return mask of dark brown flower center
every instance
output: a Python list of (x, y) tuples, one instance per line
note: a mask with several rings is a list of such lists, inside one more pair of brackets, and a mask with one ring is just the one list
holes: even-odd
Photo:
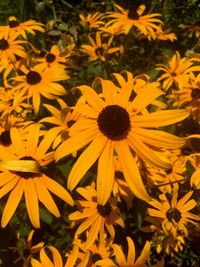
[(54, 54), (50, 53), (49, 52), (46, 56), (46, 60), (48, 63), (52, 63), (56, 58), (56, 56)]
[(1, 39), (0, 40), (0, 50), (5, 50), (9, 48), (9, 44), (8, 41), (3, 38)]
[(173, 77), (177, 76), (178, 75), (174, 72), (172, 72), (171, 75)]
[(103, 56), (104, 52), (104, 49), (101, 47), (99, 47), (95, 49), (95, 53), (99, 56)]
[(168, 174), (168, 175), (172, 173), (173, 168), (170, 168), (166, 170), (166, 174)]
[(181, 213), (178, 209), (174, 208), (172, 208), (168, 210), (166, 214), (167, 219), (172, 222), (173, 220), (178, 223), (180, 221), (181, 217)]
[(18, 26), (19, 26), (19, 22), (18, 22), (15, 20), (10, 20), (9, 22), (9, 26), (10, 28), (14, 28)]
[(109, 216), (110, 212), (111, 214), (112, 208), (110, 204), (110, 203), (107, 202), (105, 205), (98, 204), (97, 206), (97, 210), (99, 214), (103, 217), (105, 217)]
[(199, 99), (200, 97), (200, 89), (198, 88), (193, 90), (192, 89), (191, 97), (192, 95), (192, 99)]
[(75, 120), (69, 120), (67, 123), (68, 128), (70, 128), (75, 122)]
[(10, 135), (10, 131), (8, 130), (6, 130), (2, 132), (0, 136), (0, 143), (4, 146), (8, 146), (12, 143)]
[(32, 85), (38, 84), (41, 80), (42, 79), (40, 74), (38, 72), (34, 71), (29, 71), (27, 75), (26, 74), (26, 79), (29, 84)]
[(115, 177), (118, 179), (124, 179), (124, 175), (122, 171), (115, 171)]
[(102, 259), (101, 255), (98, 253), (96, 253), (92, 255), (92, 263), (94, 263), (95, 265), (96, 261), (97, 261)]
[(97, 119), (98, 126), (100, 131), (111, 140), (120, 140), (125, 139), (131, 127), (129, 113), (123, 107), (116, 105), (110, 105), (103, 108), (103, 109), (100, 113)]

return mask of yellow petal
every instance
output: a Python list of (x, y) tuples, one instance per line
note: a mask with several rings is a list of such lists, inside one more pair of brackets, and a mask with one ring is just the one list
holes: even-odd
[(114, 161), (113, 157), (114, 157), (112, 141), (108, 140), (108, 141), (100, 156), (98, 163), (97, 182), (97, 199), (99, 204), (104, 205), (105, 205), (107, 201), (110, 196), (113, 186), (114, 178)]
[(37, 194), (39, 199), (42, 203), (54, 216), (59, 217), (60, 217), (60, 213), (51, 195), (48, 191), (44, 185), (40, 180), (40, 178), (34, 178), (34, 180), (36, 187)]
[(126, 181), (132, 192), (139, 198), (147, 202), (151, 200), (151, 199), (146, 190), (143, 183), (139, 170), (127, 144), (126, 140), (122, 140), (124, 141), (119, 141), (115, 142), (114, 148), (116, 149), (117, 155), (118, 153), (120, 163), (122, 167), (125, 178)]
[(43, 174), (43, 175), (44, 176), (40, 177), (41, 181), (45, 186), (46, 188), (56, 195), (62, 199), (67, 203), (72, 206), (74, 205), (74, 202), (71, 196), (63, 186), (62, 186), (57, 182)]
[(90, 106), (96, 110), (98, 112), (99, 112), (104, 108), (105, 104), (98, 94), (95, 91), (95, 90), (88, 86), (83, 86), (85, 85), (77, 87), (81, 90), (81, 93), (82, 91), (84, 97)]
[(176, 149), (181, 147), (185, 144), (186, 140), (185, 138), (181, 138), (174, 135), (170, 134), (169, 133), (156, 130), (152, 130), (139, 128), (134, 128), (136, 129), (133, 129), (134, 134), (138, 134), (137, 135), (136, 139), (138, 139), (145, 143), (153, 146), (162, 147), (168, 149)]
[(36, 190), (36, 187), (34, 182), (32, 178), (29, 178), (28, 180), (27, 178), (24, 184), (25, 188), (24, 187), (25, 201), (29, 217), (31, 221), (31, 222), (35, 228), (39, 228), (40, 226), (39, 214), (38, 197)]
[(164, 126), (176, 123), (188, 117), (189, 113), (189, 111), (182, 109), (176, 110), (164, 110), (158, 111), (151, 113), (143, 115), (134, 116), (132, 119), (133, 126), (136, 127), (141, 127), (145, 128), (149, 127), (152, 128), (157, 127)]
[(2, 228), (6, 227), (6, 226), (10, 220), (14, 213), (22, 197), (23, 193), (23, 180), (19, 180), (18, 184), (15, 187), (10, 194), (6, 204), (4, 208), (3, 215), (2, 213), (1, 226)]
[(58, 148), (55, 153), (55, 159), (58, 160), (72, 153), (73, 152), (78, 150), (86, 145), (91, 142), (92, 139), (94, 138), (98, 131), (97, 129), (94, 129), (92, 132), (90, 128), (89, 130), (86, 130), (68, 139), (61, 144)]
[(107, 142), (107, 138), (103, 135), (99, 133), (100, 134), (97, 134), (95, 138), (92, 142), (85, 150), (78, 159), (74, 165), (69, 175), (67, 183), (67, 187), (71, 190), (73, 190), (80, 180), (88, 170), (98, 158), (101, 153), (103, 150)]
[(135, 246), (133, 240), (129, 237), (127, 237), (128, 247), (127, 263), (128, 264), (134, 264), (135, 260)]

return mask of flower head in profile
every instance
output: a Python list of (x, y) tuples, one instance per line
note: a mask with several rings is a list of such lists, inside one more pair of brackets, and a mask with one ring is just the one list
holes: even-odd
[(44, 104), (44, 105), (50, 113), (51, 111), (51, 115), (50, 117), (46, 117), (40, 120), (41, 123), (48, 123), (53, 124), (50, 130), (49, 130), (52, 134), (52, 138), (54, 139), (53, 144), (53, 148), (56, 148), (60, 143), (68, 138), (69, 138), (68, 132), (69, 128), (73, 125), (80, 115), (76, 110), (74, 110), (67, 105), (63, 100), (58, 98), (57, 101), (58, 102), (60, 107), (58, 108), (55, 107), (48, 104)]
[(185, 57), (181, 57), (178, 51), (177, 51), (168, 62), (167, 65), (163, 64), (158, 64), (156, 68), (158, 70), (164, 71), (164, 75), (163, 73), (158, 79), (158, 81), (163, 81), (163, 86), (164, 90), (168, 90), (173, 85), (177, 85), (179, 89), (181, 89), (186, 85), (188, 84), (190, 73), (196, 71), (200, 71), (200, 66), (194, 66), (193, 64), (193, 60), (190, 58)]
[(104, 16), (105, 15), (98, 12), (97, 12), (93, 14), (89, 14), (86, 16), (82, 14), (79, 15), (80, 21), (81, 19), (80, 24), (87, 30), (89, 30), (94, 28), (98, 28), (103, 25), (104, 25), (104, 22), (102, 20)]
[(111, 18), (111, 19), (107, 25), (111, 26), (115, 28), (119, 28), (123, 29), (124, 33), (128, 34), (132, 27), (134, 27), (141, 33), (145, 35), (145, 36), (150, 35), (154, 38), (155, 38), (155, 31), (159, 29), (159, 25), (163, 23), (160, 19), (156, 18), (162, 15), (158, 13), (154, 13), (145, 15), (143, 14), (146, 8), (145, 5), (141, 5), (137, 8), (135, 8), (132, 4), (129, 9), (130, 10), (125, 10), (120, 6), (116, 4), (115, 5), (117, 12), (110, 12), (107, 17)]
[(33, 240), (34, 230), (31, 230), (26, 241), (24, 238), (20, 237), (20, 234), (18, 234), (17, 239), (18, 237), (18, 242), (17, 246), (13, 247), (10, 247), (10, 248), (13, 252), (13, 253), (17, 252), (19, 253), (19, 257), (14, 261), (15, 264), (20, 261), (23, 261), (23, 267), (28, 267), (30, 266), (30, 262), (34, 254), (36, 254), (41, 250), (44, 245), (44, 242), (39, 242), (39, 243), (35, 245), (31, 244), (33, 243)]
[(13, 84), (15, 90), (22, 94), (27, 95), (29, 100), (31, 97), (32, 99), (33, 106), (35, 113), (38, 113), (40, 107), (41, 99), (41, 95), (48, 99), (56, 99), (57, 96), (65, 95), (66, 91), (64, 87), (57, 82), (68, 79), (69, 77), (63, 67), (54, 66), (44, 69), (43, 65), (38, 64), (30, 68), (24, 67), (22, 71), (24, 75), (19, 75), (12, 78)]
[(69, 134), (70, 138), (63, 142), (57, 149), (55, 154), (56, 160), (60, 159), (83, 147), (87, 146), (73, 166), (67, 181), (69, 190), (73, 190), (90, 167), (98, 160), (97, 187), (97, 199), (100, 204), (105, 205), (109, 197), (113, 187), (114, 177), (114, 154), (117, 154), (122, 168), (125, 179), (132, 192), (139, 198), (149, 202), (150, 198), (145, 188), (137, 165), (133, 155), (135, 155), (154, 166), (160, 168), (168, 169), (171, 166), (169, 160), (160, 156), (158, 150), (162, 147), (166, 149), (174, 149), (183, 146), (185, 142), (184, 138), (177, 137), (164, 131), (156, 130), (155, 128), (175, 123), (185, 119), (188, 115), (188, 111), (184, 110), (163, 110), (149, 113), (147, 110), (143, 115), (143, 110), (149, 106), (156, 98), (163, 94), (158, 88), (159, 83), (149, 83), (148, 86), (141, 89), (134, 99), (130, 99), (133, 88), (133, 81), (131, 78), (120, 90), (112, 81), (100, 79), (100, 83), (102, 87), (102, 94), (98, 95), (95, 90), (88, 86), (84, 85), (79, 87), (87, 103), (76, 105), (76, 109), (81, 115), (80, 117), (69, 130)]
[(186, 194), (180, 199), (178, 201), (178, 192), (176, 192), (172, 195), (171, 202), (168, 201), (165, 194), (162, 194), (158, 197), (160, 197), (160, 202), (156, 200), (151, 201), (150, 204), (155, 208), (148, 208), (148, 214), (153, 217), (160, 218), (163, 230), (169, 233), (174, 237), (178, 236), (177, 235), (178, 231), (183, 231), (183, 232), (187, 237), (188, 235), (188, 230), (187, 228), (189, 223), (191, 223), (197, 225), (197, 221), (199, 221), (200, 217), (196, 215), (189, 211), (193, 209), (196, 205), (197, 204), (195, 200), (189, 198), (191, 197), (193, 192), (191, 191)]
[(82, 45), (80, 49), (81, 52), (88, 55), (89, 57), (89, 61), (96, 61), (94, 60), (106, 61), (106, 57), (110, 54), (116, 53), (116, 52), (120, 51), (121, 48), (119, 47), (110, 47), (112, 43), (113, 37), (114, 36), (108, 37), (110, 38), (106, 41), (108, 42), (102, 42), (102, 37), (100, 32), (99, 31), (96, 33), (96, 37), (95, 41), (89, 34), (88, 37), (91, 45), (85, 44)]
[(0, 166), (1, 170), (0, 177), (0, 198), (9, 193), (9, 195), (3, 211), (1, 222), (1, 227), (6, 227), (16, 210), (19, 203), (24, 195), (27, 211), (33, 227), (40, 228), (39, 201), (56, 217), (60, 217), (60, 213), (49, 191), (56, 195), (69, 204), (73, 206), (73, 201), (69, 193), (57, 182), (50, 178), (42, 172), (42, 168), (50, 163), (54, 160), (54, 152), (48, 152), (50, 146), (53, 141), (50, 134), (46, 133), (45, 137), (43, 137), (41, 142), (39, 142), (40, 132), (40, 126), (35, 123), (27, 135), (21, 135), (17, 128), (12, 128), (10, 131), (11, 146), (6, 149), (2, 146), (0, 146)]
[(102, 240), (107, 230), (111, 238), (113, 239), (115, 235), (114, 225), (118, 224), (123, 227), (124, 225), (123, 221), (120, 216), (120, 212), (118, 206), (117, 208), (117, 203), (116, 198), (110, 198), (106, 204), (102, 205), (98, 202), (97, 197), (97, 193), (94, 187), (90, 186), (86, 186), (85, 188), (77, 188), (77, 192), (85, 199), (76, 201), (78, 210), (69, 215), (69, 219), (78, 223), (81, 223), (79, 227), (77, 228), (75, 236), (75, 240), (79, 238), (80, 234), (81, 234), (88, 230), (87, 240), (84, 247), (88, 249), (91, 245), (93, 245), (96, 239)]
[(8, 19), (8, 24), (4, 26), (0, 26), (0, 39), (3, 38), (8, 38), (8, 36), (16, 35), (17, 37), (21, 36), (25, 39), (27, 39), (27, 33), (29, 33), (35, 35), (35, 31), (45, 32), (44, 31), (44, 25), (41, 23), (37, 22), (33, 20), (28, 20), (23, 22), (19, 22), (16, 17), (12, 16), (11, 15)]

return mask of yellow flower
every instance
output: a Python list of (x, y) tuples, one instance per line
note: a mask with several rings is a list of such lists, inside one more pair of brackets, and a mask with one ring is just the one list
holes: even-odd
[(196, 205), (197, 204), (195, 200), (190, 198), (193, 192), (191, 191), (190, 191), (177, 201), (178, 193), (179, 192), (175, 192), (172, 196), (170, 204), (169, 202), (164, 194), (160, 195), (159, 194), (160, 200), (162, 202), (160, 202), (156, 200), (151, 201), (149, 204), (150, 204), (155, 208), (148, 208), (148, 213), (150, 216), (160, 218), (160, 219), (162, 223), (163, 230), (170, 233), (173, 237), (177, 237), (177, 231), (183, 231), (186, 236), (188, 236), (188, 232), (187, 227), (189, 222), (190, 223), (197, 225), (197, 224), (196, 220), (200, 220), (200, 217), (190, 212), (189, 211), (193, 209)]
[(48, 99), (56, 99), (56, 96), (66, 95), (66, 89), (61, 85), (56, 82), (60, 81), (65, 80), (69, 78), (69, 77), (63, 67), (54, 66), (44, 69), (43, 65), (38, 64), (28, 69), (24, 67), (23, 70), (24, 75), (20, 75), (12, 78), (14, 82), (15, 90), (20, 92), (21, 94), (28, 95), (28, 99), (32, 97), (33, 106), (35, 113), (38, 113), (40, 106), (41, 99), (40, 95), (42, 95)]
[[(85, 242), (83, 242), (79, 240), (76, 241), (71, 252), (67, 254), (68, 258), (65, 267), (75, 267), (73, 266), (80, 267), (84, 267), (89, 266), (87, 267), (92, 267), (101, 266), (97, 263), (102, 259), (110, 257), (112, 254), (111, 248), (112, 240), (110, 239), (105, 240), (106, 234), (103, 239), (104, 240), (100, 240), (86, 249), (85, 246)], [(76, 264), (76, 262), (80, 262), (80, 264)]]
[(40, 64), (38, 65), (40, 65), (44, 67), (44, 69), (49, 67), (53, 65), (53, 66), (62, 67), (66, 67), (67, 65), (67, 59), (71, 56), (73, 52), (74, 44), (71, 44), (69, 45), (63, 49), (63, 51), (60, 50), (59, 46), (55, 45), (53, 45), (49, 51), (45, 52), (45, 56), (35, 60)]
[(76, 232), (75, 236), (75, 240), (78, 239), (80, 234), (88, 230), (88, 234), (87, 239), (85, 244), (85, 248), (88, 249), (95, 241), (98, 237), (98, 233), (100, 235), (99, 240), (102, 240), (106, 230), (107, 230), (113, 240), (115, 235), (115, 231), (113, 225), (117, 224), (123, 227), (124, 225), (123, 221), (120, 216), (120, 212), (117, 206), (116, 207), (117, 202), (115, 198), (110, 198), (105, 205), (100, 204), (97, 199), (97, 193), (95, 189), (91, 186), (87, 186), (84, 188), (78, 188), (77, 191), (85, 200), (78, 200), (77, 202), (78, 210), (69, 215), (69, 219), (77, 221), (77, 223), (81, 223)]
[(25, 101), (27, 98), (27, 96), (23, 96), (22, 94), (16, 92), (14, 88), (9, 90), (5, 90), (5, 88), (0, 88), (0, 108), (1, 116), (4, 117), (13, 114), (17, 117), (18, 116), (22, 118), (25, 118), (28, 112), (29, 114), (32, 110), (31, 105), (25, 102)]
[(88, 30), (92, 29), (93, 28), (97, 28), (102, 25), (104, 25), (104, 21), (103, 23), (102, 19), (104, 16), (104, 15), (98, 12), (97, 12), (93, 14), (88, 14), (87, 16), (81, 15), (83, 14), (79, 15), (80, 21), (81, 19), (80, 23), (82, 26)]
[(23, 46), (21, 45), (23, 44), (27, 43), (26, 42), (22, 40), (17, 40), (17, 34), (13, 34), (12, 36), (8, 36), (7, 38), (0, 38), (0, 69), (3, 70), (7, 68), (10, 64), (16, 64), (17, 59), (16, 57), (18, 56), (22, 58), (26, 58), (27, 56), (27, 55)]
[(177, 85), (179, 89), (181, 89), (186, 85), (188, 84), (190, 73), (194, 71), (198, 71), (200, 70), (200, 66), (193, 66), (193, 62), (191, 58), (183, 57), (182, 59), (178, 51), (173, 56), (168, 62), (167, 65), (162, 64), (158, 64), (156, 68), (158, 70), (164, 71), (165, 73), (161, 75), (158, 79), (158, 81), (160, 81), (164, 80), (163, 82), (163, 86), (164, 90), (168, 90), (171, 86), (175, 84)]
[(138, 29), (140, 33), (144, 34), (145, 36), (150, 35), (155, 39), (155, 30), (159, 30), (159, 25), (156, 24), (162, 24), (162, 20), (155, 18), (162, 15), (158, 13), (149, 14), (147, 15), (143, 15), (144, 12), (146, 8), (145, 5), (140, 5), (136, 10), (135, 8), (131, 6), (129, 10), (129, 11), (124, 10), (123, 8), (116, 4), (115, 5), (116, 9), (117, 8), (118, 12), (110, 12), (107, 16), (112, 18), (107, 25), (107, 26), (111, 26), (115, 28), (119, 28), (123, 29), (125, 34), (128, 34), (131, 28), (134, 27)]
[(63, 100), (58, 98), (57, 101), (61, 107), (58, 109), (53, 106), (46, 104), (44, 104), (48, 111), (50, 111), (52, 115), (51, 117), (46, 117), (40, 120), (41, 123), (45, 122), (48, 123), (56, 125), (50, 129), (50, 130), (52, 134), (52, 138), (54, 139), (53, 144), (53, 148), (56, 148), (60, 143), (68, 138), (68, 132), (69, 128), (73, 125), (78, 118), (80, 114), (71, 108), (67, 106), (67, 105)]
[(190, 38), (194, 37), (193, 36), (197, 38), (199, 38), (200, 36), (200, 26), (198, 24), (184, 25), (182, 24), (178, 26), (181, 28), (181, 29), (186, 30), (185, 35)]
[(51, 252), (53, 260), (54, 261), (50, 260), (50, 259), (48, 255), (45, 251), (45, 248), (42, 248), (40, 251), (40, 262), (37, 260), (32, 258), (31, 261), (31, 263), (32, 267), (61, 267), (65, 266), (63, 264), (62, 258), (59, 252), (55, 247), (51, 246), (49, 246), (48, 249)]
[(43, 173), (41, 168), (47, 165), (54, 160), (54, 152), (47, 152), (53, 140), (48, 133), (43, 137), (41, 142), (38, 145), (40, 134), (40, 128), (38, 124), (32, 126), (31, 131), (26, 136), (26, 140), (24, 134), (23, 137), (15, 127), (10, 130), (10, 137), (13, 145), (6, 149), (2, 146), (0, 146), (0, 166), (1, 170), (0, 177), (0, 195), (1, 199), (5, 195), (10, 192), (8, 199), (3, 211), (1, 222), (1, 226), (5, 227), (8, 223), (13, 215), (23, 195), (25, 196), (25, 201), (29, 217), (33, 226), (37, 228), (40, 227), (39, 214), (39, 209), (38, 200), (42, 202), (42, 203), (54, 216), (59, 217), (60, 213), (52, 197), (49, 192), (50, 191), (62, 199), (68, 204), (73, 205), (73, 200), (67, 191), (58, 183)]
[(177, 39), (176, 35), (175, 34), (170, 32), (170, 29), (163, 29), (162, 25), (158, 25), (160, 26), (159, 30), (155, 31), (155, 35), (153, 39), (151, 34), (148, 34), (147, 36), (148, 40), (150, 40), (155, 39), (165, 41), (163, 40), (168, 40), (173, 42), (173, 41)]
[(27, 32), (31, 34), (35, 35), (35, 31), (45, 32), (44, 31), (44, 25), (33, 20), (29, 20), (24, 22), (18, 22), (16, 18), (17, 17), (11, 16), (8, 19), (8, 25), (2, 26), (0, 26), (0, 39), (2, 38), (6, 38), (7, 40), (8, 36), (11, 36), (16, 35), (18, 38), (18, 36), (22, 36), (25, 39), (27, 39), (27, 35), (26, 34)]
[(101, 33), (97, 31), (96, 36), (96, 42), (89, 34), (88, 37), (91, 44), (92, 45), (90, 45), (85, 44), (81, 46), (80, 51), (88, 55), (89, 57), (89, 61), (93, 61), (97, 60), (106, 61), (106, 56), (110, 54), (112, 54), (118, 51), (122, 48), (118, 47), (114, 47), (110, 48), (111, 44), (112, 44), (113, 36), (110, 37), (107, 42), (103, 43), (105, 42), (102, 43), (101, 37)]
[(114, 167), (113, 154), (117, 154), (127, 183), (131, 190), (137, 197), (146, 201), (151, 200), (146, 191), (132, 152), (137, 155), (143, 160), (156, 167), (168, 169), (171, 163), (166, 159), (161, 158), (157, 148), (173, 149), (178, 148), (184, 145), (185, 139), (152, 128), (169, 125), (185, 119), (188, 115), (188, 111), (184, 110), (164, 110), (143, 114), (140, 113), (158, 97), (163, 93), (157, 88), (158, 84), (150, 83), (140, 91), (134, 99), (130, 101), (133, 85), (132, 79), (124, 87), (120, 89), (108, 80), (100, 79), (103, 90), (100, 96), (91, 87), (83, 85), (79, 87), (87, 103), (77, 105), (75, 109), (82, 115), (74, 124), (69, 131), (70, 138), (62, 143), (58, 148), (55, 154), (56, 161), (89, 144), (90, 144), (81, 155), (76, 162), (73, 167), (68, 178), (68, 189), (73, 190), (79, 182), (83, 176), (98, 158), (97, 190), (98, 203), (104, 205), (109, 197), (112, 190), (114, 179)]

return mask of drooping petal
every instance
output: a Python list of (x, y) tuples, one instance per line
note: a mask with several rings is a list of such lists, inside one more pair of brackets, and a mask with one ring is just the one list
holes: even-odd
[(39, 178), (46, 188), (56, 195), (62, 199), (67, 203), (72, 206), (74, 205), (74, 202), (71, 196), (63, 186), (62, 186), (57, 182), (47, 176), (43, 174), (42, 177)]
[(67, 183), (67, 187), (71, 190), (73, 190), (80, 180), (88, 170), (98, 158), (101, 153), (103, 150), (107, 142), (107, 138), (103, 135), (99, 133), (99, 134), (96, 135), (94, 140), (92, 142), (85, 150), (78, 159), (74, 165), (69, 175)]
[(38, 228), (40, 227), (39, 212), (38, 197), (36, 189), (35, 183), (34, 183), (32, 178), (29, 178), (28, 180), (27, 178), (24, 184), (24, 192), (26, 205), (29, 217), (34, 227)]
[(119, 160), (122, 167), (125, 178), (125, 179), (131, 190), (137, 197), (147, 202), (151, 200), (151, 199), (147, 192), (145, 188), (138, 168), (132, 154), (131, 153), (126, 140), (121, 140), (123, 141), (119, 141), (115, 142), (114, 147), (119, 157)]
[(6, 204), (4, 208), (3, 215), (2, 213), (1, 226), (2, 228), (6, 227), (6, 226), (10, 220), (14, 213), (22, 197), (23, 193), (23, 181), (21, 180), (20, 179), (18, 183), (15, 187), (10, 194)]
[(98, 163), (97, 182), (97, 199), (99, 204), (104, 205), (105, 205), (107, 201), (110, 196), (113, 186), (114, 178), (114, 164), (113, 155), (114, 157), (112, 141), (108, 140), (108, 141), (105, 147), (100, 156)]
[(42, 203), (54, 216), (59, 217), (60, 217), (60, 213), (51, 195), (44, 185), (40, 180), (40, 178), (34, 178), (34, 182), (36, 187), (37, 194), (39, 199)]

